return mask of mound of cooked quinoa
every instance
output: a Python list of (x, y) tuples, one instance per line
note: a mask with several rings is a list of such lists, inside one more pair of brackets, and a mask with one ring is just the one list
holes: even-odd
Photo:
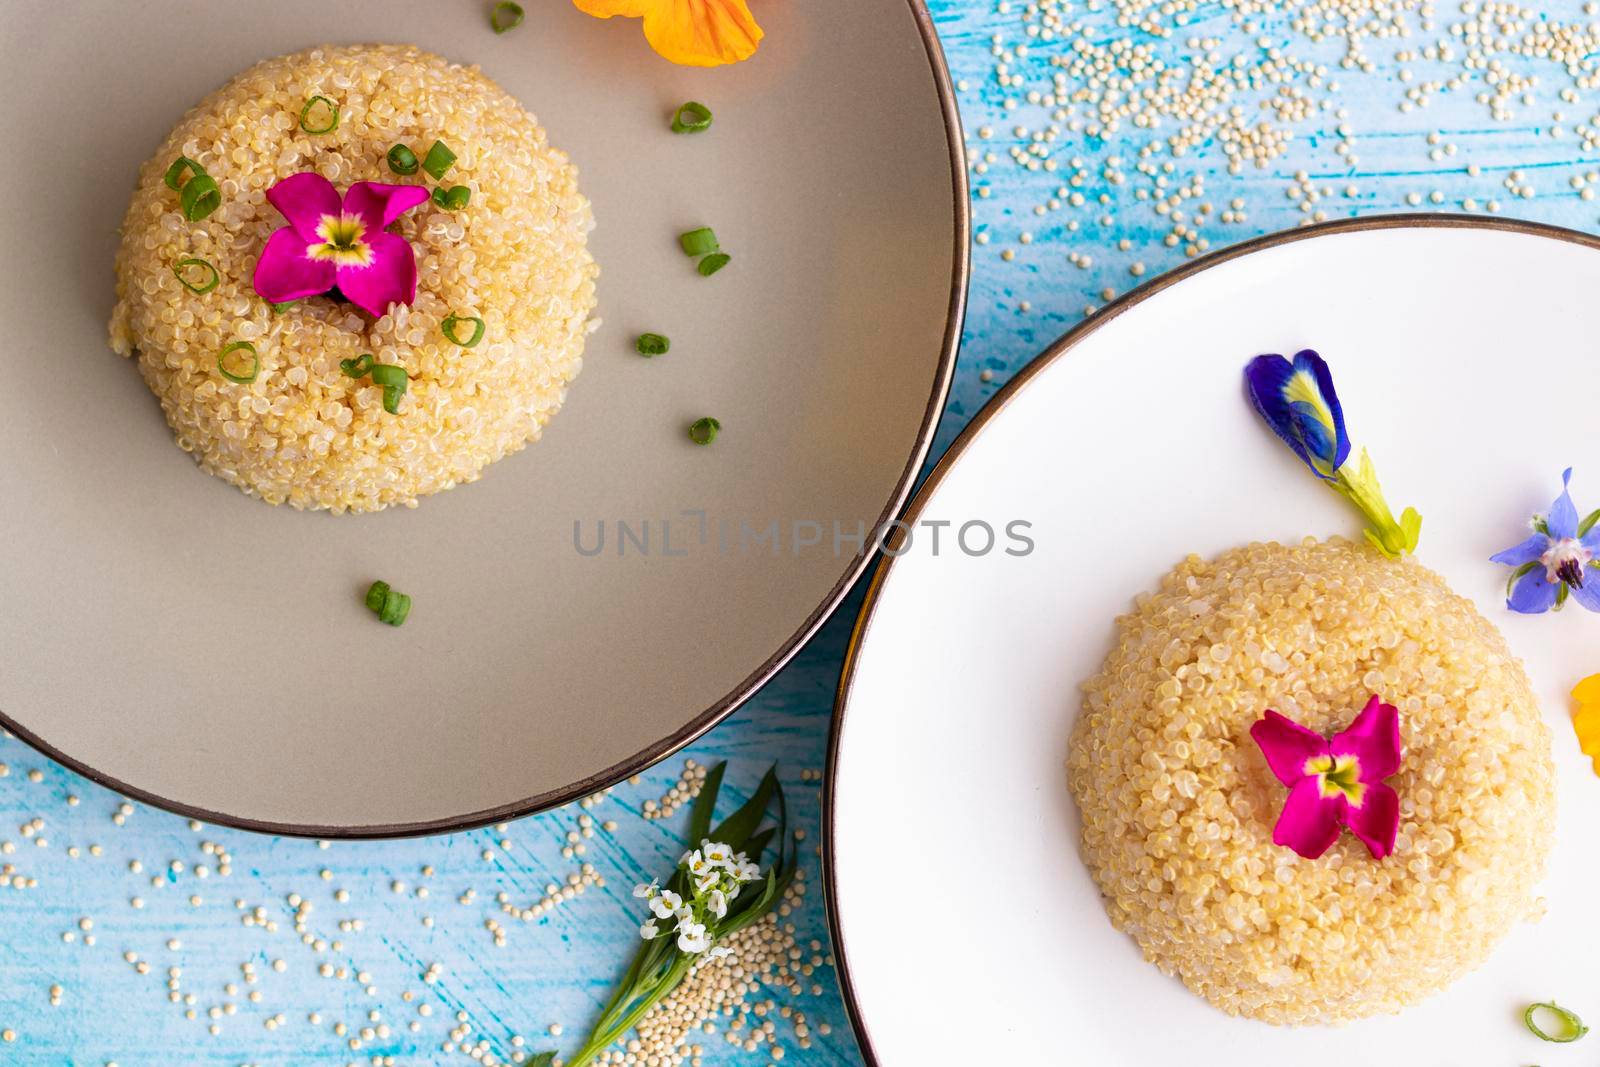
[[(593, 216), (566, 155), (553, 147), (535, 117), (481, 73), (409, 46), (321, 47), (261, 63), (237, 76), (190, 111), (143, 166), (125, 219), (116, 263), (117, 301), (109, 329), (114, 350), (136, 358), (178, 441), (204, 469), (273, 504), (339, 512), (378, 510), (476, 479), (487, 465), (537, 439), (578, 372), (595, 302), (596, 265), (585, 247)], [(416, 299), (376, 319), (329, 295), (301, 300), (275, 312), (251, 285), (258, 254), (285, 220), (264, 197), (268, 188), (293, 174), (314, 169), (342, 191), (355, 182), (422, 183), (425, 175), (395, 175), (386, 162), (390, 147), (403, 142), (420, 157), (439, 139), (458, 156), (441, 184), (471, 188), (470, 205), (454, 212), (427, 201), (390, 228), (411, 243), (419, 272)], [(201, 221), (188, 223), (162, 175), (180, 154), (197, 161), (220, 186), (221, 206)], [(396, 415), (383, 410), (381, 387), (343, 374), (339, 362), (365, 353), (404, 367), (411, 381)], [(259, 353), (259, 375), (249, 384), (234, 384), (218, 372), (218, 352), (234, 341), (250, 341)], [(192, 293), (173, 272), (186, 258), (202, 258), (216, 268), (221, 282), (207, 293)], [(316, 136), (301, 128), (301, 110), (317, 95), (339, 106), (338, 128)], [(474, 348), (460, 347), (443, 336), (441, 322), (449, 315), (484, 319), (484, 337)], [(470, 321), (456, 331), (461, 340), (473, 333)]]
[[(1515, 923), (1534, 916), (1556, 799), (1549, 738), (1523, 668), (1492, 624), (1432, 572), (1411, 560), (1391, 562), (1365, 546), (1337, 539), (1294, 546), (1255, 543), (1207, 561), (1191, 555), (1117, 621), (1116, 645), (1086, 689), (1070, 745), (1067, 776), (1082, 818), (1082, 850), (1114, 925), (1134, 937), (1147, 959), (1226, 1012), (1279, 1024), (1336, 1023), (1412, 1005), (1480, 964)], [(1328, 736), (1346, 727), (1374, 693), (1399, 708), (1404, 756), (1400, 771), (1388, 781), (1400, 797), (1400, 824), (1394, 855), (1377, 862), (1348, 831), (1322, 858), (1307, 861), (1271, 840), (1286, 794), (1247, 731), (1268, 707)]]

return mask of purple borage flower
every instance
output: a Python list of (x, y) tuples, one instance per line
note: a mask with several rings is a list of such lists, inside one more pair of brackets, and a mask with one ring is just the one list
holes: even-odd
[(1589, 610), (1600, 612), (1600, 528), (1600, 509), (1581, 520), (1567, 487), (1573, 470), (1569, 468), (1563, 473), (1563, 490), (1546, 515), (1533, 517), (1531, 524), (1534, 532), (1526, 541), (1493, 556), (1491, 561), (1515, 567), (1507, 585), (1507, 607), (1522, 614), (1538, 614), (1562, 607), (1570, 596)]
[(1415, 550), (1420, 533), (1421, 515), (1408, 507), (1397, 522), (1383, 496), (1373, 465), (1364, 448), (1357, 463), (1349, 463), (1351, 447), (1341, 406), (1327, 365), (1315, 351), (1303, 350), (1291, 361), (1279, 354), (1258, 355), (1245, 369), (1246, 386), (1255, 408), (1274, 433), (1287, 444), (1325, 485), (1349, 499), (1369, 521), (1366, 538), (1385, 555), (1393, 559)]
[(1308, 859), (1317, 859), (1333, 845), (1347, 826), (1376, 859), (1382, 859), (1394, 851), (1399, 818), (1399, 796), (1382, 781), (1399, 771), (1402, 755), (1397, 709), (1374, 695), (1348, 728), (1328, 739), (1269, 709), (1249, 730), (1273, 773), (1290, 791), (1274, 830), (1273, 841)]
[(278, 182), (265, 195), (290, 224), (272, 234), (262, 251), (252, 280), (257, 293), (273, 304), (280, 304), (324, 293), (337, 286), (344, 297), (376, 318), (385, 314), (391, 304), (410, 304), (416, 296), (416, 266), (413, 252), (406, 239), (385, 230), (407, 211), (430, 198), (426, 187), (357, 182), (341, 197), (333, 185), (319, 174), (304, 171)]

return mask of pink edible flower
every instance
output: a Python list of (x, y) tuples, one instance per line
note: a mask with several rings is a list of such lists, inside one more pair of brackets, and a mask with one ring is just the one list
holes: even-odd
[(1332, 846), (1346, 825), (1377, 860), (1388, 856), (1394, 849), (1399, 819), (1398, 795), (1382, 781), (1398, 771), (1402, 758), (1398, 710), (1374, 695), (1349, 727), (1329, 740), (1270, 709), (1249, 730), (1275, 776), (1291, 791), (1273, 831), (1273, 841), (1308, 859), (1318, 858)]
[(257, 294), (275, 305), (322, 294), (337, 286), (345, 298), (377, 318), (384, 315), (392, 303), (409, 304), (416, 296), (416, 264), (408, 241), (385, 230), (403, 214), (429, 198), (426, 187), (357, 182), (342, 197), (330, 182), (315, 172), (302, 172), (276, 183), (265, 195), (290, 224), (274, 233), (263, 248), (253, 277)]

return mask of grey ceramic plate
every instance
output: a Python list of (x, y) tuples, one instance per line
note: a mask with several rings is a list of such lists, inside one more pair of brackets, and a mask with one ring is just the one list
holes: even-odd
[[(636, 20), (596, 21), (555, 0), (533, 4), (522, 28), (497, 38), (474, 4), (411, 0), (51, 4), (27, 0), (6, 13), (0, 55), (12, 91), (0, 108), (3, 142), (25, 147), (47, 191), (0, 200), (0, 331), (0, 722), (59, 760), (122, 791), (205, 819), (282, 832), (377, 836), (465, 827), (569, 801), (642, 767), (709, 728), (776, 670), (824, 618), (865, 563), (848, 541), (834, 553), (832, 523), (849, 533), (897, 510), (925, 453), (951, 372), (965, 286), (966, 202), (954, 101), (926, 12), (912, 0), (756, 0), (768, 38), (751, 62), (710, 71), (674, 67), (649, 52)], [(115, 235), (137, 167), (186, 108), (252, 62), (310, 45), (374, 40), (414, 43), (484, 69), (533, 110), (577, 163), (600, 224), (591, 243), (602, 268), (599, 329), (567, 404), (539, 444), (490, 468), (480, 482), (424, 500), (419, 509), (340, 517), (270, 507), (201, 472), (177, 447), (136, 370), (106, 347)], [(739, 258), (711, 281), (697, 277), (674, 245), (676, 233), (709, 221)], [(375, 624), (358, 595), (378, 570), (416, 598), (411, 620), (398, 631)], [(711, 104), (717, 124), (701, 137), (665, 133), (666, 116), (686, 98)], [(631, 352), (632, 336), (648, 328), (674, 338), (670, 356), (647, 362)], [(616, 520), (652, 529), (651, 551), (616, 555)], [(683, 426), (709, 412), (725, 426), (714, 448), (691, 445)], [(777, 520), (784, 540), (777, 550), (739, 535)], [(602, 519), (611, 538), (601, 556), (579, 554), (574, 524), (590, 549)], [(672, 556), (661, 546), (662, 521), (672, 521)]]

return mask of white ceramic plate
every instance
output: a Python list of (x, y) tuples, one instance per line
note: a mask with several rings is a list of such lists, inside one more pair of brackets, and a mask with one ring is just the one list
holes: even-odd
[[(13, 90), (0, 103), (0, 136), (48, 172), (49, 195), (0, 198), (0, 382), (0, 724), (105, 784), (210, 821), (321, 835), (399, 834), (489, 822), (573, 799), (644, 766), (708, 729), (774, 672), (816, 627), (867, 563), (850, 549), (738, 549), (740, 526), (874, 522), (901, 506), (925, 452), (949, 382), (965, 289), (967, 203), (952, 92), (921, 0), (814, 0), (757, 4), (767, 38), (749, 62), (712, 70), (676, 67), (650, 52), (637, 19), (593, 20), (564, 0), (529, 2), (526, 23), (501, 37), (489, 31), (486, 3), (431, 0), (281, 0), (259, 3), (8, 0), (0, 33), (0, 66)], [(116, 236), (137, 168), (190, 106), (253, 63), (318, 43), (409, 42), (483, 69), (533, 112), (578, 165), (595, 213), (601, 327), (563, 409), (538, 444), (489, 468), (479, 482), (380, 514), (336, 517), (269, 507), (204, 474), (180, 451), (136, 369), (107, 348)], [(598, 556), (580, 555), (573, 534), (620, 521), (651, 530), (652, 551)], [(679, 232), (710, 223), (736, 259), (714, 279), (700, 278), (675, 243)], [(377, 576), (416, 597), (403, 630), (376, 625), (359, 594)], [(715, 126), (692, 137), (667, 132), (673, 108), (689, 99), (710, 105)], [(734, 530), (730, 552), (698, 539), (695, 511)], [(685, 427), (707, 413), (724, 424), (714, 448), (693, 446)], [(632, 339), (647, 329), (673, 338), (668, 357), (641, 360)]]
[[(1600, 785), (1572, 735), (1567, 694), (1577, 679), (1600, 670), (1600, 618), (1573, 607), (1557, 616), (1517, 617), (1503, 608), (1506, 571), (1486, 558), (1524, 536), (1527, 516), (1550, 505), (1570, 464), (1580, 508), (1600, 506), (1600, 432), (1587, 412), (1600, 337), (1600, 241), (1550, 229), (1415, 217), (1333, 225), (1257, 241), (1148, 284), (1061, 340), (979, 415), (910, 506), (911, 549), (881, 570), (863, 611), (839, 699), (829, 816), (831, 902), (854, 1015), (871, 1059), (888, 1067), (978, 1063), (1344, 1067), (1357, 1063), (1435, 1067), (1593, 1062), (1593, 1048), (1544, 1046), (1521, 1028), (1521, 1007), (1551, 997), (1600, 1018), (1595, 887), (1600, 884)], [(1392, 504), (1417, 506), (1426, 517), (1419, 557), (1476, 602), (1526, 660), (1553, 733), (1561, 796), (1543, 923), (1519, 927), (1482, 968), (1412, 1011), (1334, 1029), (1285, 1029), (1225, 1016), (1144, 961), (1131, 939), (1112, 930), (1078, 851), (1078, 823), (1062, 770), (1079, 687), (1109, 650), (1113, 619), (1187, 552), (1209, 555), (1251, 540), (1359, 533), (1359, 519), (1268, 434), (1244, 400), (1240, 370), (1251, 355), (1316, 347), (1331, 361), (1356, 445), (1369, 446)], [(951, 545), (954, 528), (976, 521), (1030, 520), (1033, 554), (967, 556)], [(926, 523), (951, 521), (936, 557)]]

